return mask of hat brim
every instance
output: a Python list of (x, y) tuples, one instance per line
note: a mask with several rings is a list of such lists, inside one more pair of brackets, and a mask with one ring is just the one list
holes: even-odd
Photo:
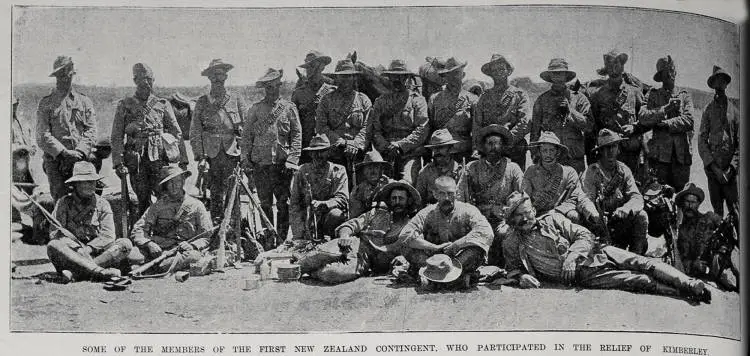
[(726, 79), (728, 85), (731, 81), (731, 76), (728, 74), (723, 72), (719, 72), (719, 73), (712, 74), (707, 80), (707, 84), (709, 88), (714, 89), (714, 87), (713, 82), (720, 76), (724, 76)]
[(703, 202), (705, 198), (705, 193), (700, 188), (696, 187), (691, 187), (691, 188), (684, 190), (681, 191), (676, 194), (674, 199), (675, 203), (680, 204), (685, 196), (689, 194), (695, 195), (699, 199), (699, 203)]
[(263, 87), (269, 83), (281, 79), (283, 75), (278, 74), (276, 75), (266, 76), (259, 78), (256, 82), (256, 87)]
[(201, 76), (207, 76), (216, 69), (221, 68), (223, 68), (225, 72), (227, 72), (233, 69), (235, 67), (233, 65), (226, 63), (222, 63), (224, 64), (220, 64), (208, 67), (201, 72)]
[(359, 170), (367, 166), (376, 165), (382, 166), (383, 169), (391, 169), (391, 166), (392, 167), (390, 163), (386, 161), (372, 161), (370, 162), (364, 162), (358, 163), (354, 165), (355, 170)]
[(528, 147), (532, 148), (533, 147), (539, 147), (544, 144), (550, 144), (555, 146), (560, 149), (562, 150), (561, 155), (564, 156), (569, 155), (569, 150), (567, 146), (561, 144), (550, 142), (538, 141), (533, 142), (529, 143)]
[(464, 63), (453, 67), (441, 69), (437, 70), (437, 74), (440, 75), (446, 74), (457, 70), (465, 68), (467, 65), (467, 63)]
[(388, 201), (389, 197), (392, 190), (398, 188), (406, 189), (409, 193), (413, 200), (412, 207), (417, 207), (421, 206), (421, 196), (418, 191), (414, 187), (409, 184), (402, 182), (398, 181), (394, 181), (386, 184), (379, 190), (376, 196), (376, 200), (381, 201)]
[(452, 139), (449, 141), (437, 144), (429, 145), (424, 145), (425, 148), (433, 148), (437, 147), (454, 145), (459, 143), (462, 142), (454, 139)]
[(362, 72), (355, 70), (344, 70), (344, 71), (328, 73), (325, 75), (332, 76), (336, 76), (353, 75), (357, 75), (362, 73)]
[(512, 74), (513, 70), (513, 68), (507, 61), (499, 60), (494, 60), (496, 61), (491, 61), (482, 65), (481, 69), (480, 67), (482, 73), (486, 75), (491, 77), (494, 72), (494, 67), (499, 64), (505, 64), (509, 69), (508, 75)]
[(418, 76), (416, 75), (418, 74), (407, 71), (384, 71), (380, 74), (384, 75), (389, 76)]
[[(49, 77), (54, 77), (58, 76), (58, 72), (59, 72), (65, 69), (70, 66), (72, 67), (72, 63), (70, 63), (60, 67), (54, 68), (52, 72), (49, 75)], [(69, 75), (70, 73), (74, 74), (76, 73), (74, 69), (71, 69)]]
[(576, 78), (577, 75), (576, 72), (568, 70), (548, 70), (541, 73), (540, 76), (543, 80), (552, 83), (550, 76), (553, 73), (566, 73), (567, 76), (565, 81), (566, 83), (571, 81)]
[(478, 134), (478, 139), (480, 143), (484, 142), (487, 136), (491, 135), (496, 134), (500, 135), (504, 140), (506, 144), (512, 143), (512, 135), (508, 129), (503, 126), (499, 126), (497, 127), (488, 127), (481, 130)]
[(602, 148), (605, 147), (620, 143), (627, 140), (628, 139), (623, 138), (619, 138), (611, 142), (600, 145), (595, 146), (591, 151), (592, 153), (597, 151)]
[(93, 181), (98, 181), (102, 179), (103, 179), (103, 177), (95, 173), (91, 174), (74, 176), (65, 181), (65, 184), (74, 183), (74, 182)]
[(297, 67), (304, 68), (308, 68), (311, 64), (316, 62), (323, 61), (324, 63), (322, 64), (326, 65), (330, 64), (332, 60), (331, 57), (327, 56), (320, 56), (308, 62), (302, 64)]
[(331, 146), (320, 146), (316, 147), (308, 147), (302, 148), (302, 151), (314, 151), (327, 150), (331, 148)]
[(459, 278), (462, 272), (462, 267), (459, 261), (454, 258), (451, 258), (451, 267), (448, 272), (444, 274), (440, 271), (432, 269), (427, 266), (420, 268), (419, 273), (420, 275), (428, 280), (433, 282), (446, 283), (454, 281)]
[(181, 175), (185, 175), (187, 177), (191, 176), (192, 174), (193, 173), (187, 170), (185, 170), (180, 172), (170, 174), (170, 175), (162, 179), (158, 184), (159, 185), (161, 185), (176, 177)]

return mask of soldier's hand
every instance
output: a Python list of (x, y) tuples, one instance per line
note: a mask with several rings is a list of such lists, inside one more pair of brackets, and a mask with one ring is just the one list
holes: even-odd
[(709, 268), (707, 263), (701, 260), (697, 260), (693, 262), (693, 266), (692, 266), (694, 273), (700, 275), (704, 275), (708, 274), (708, 272)]
[(346, 144), (346, 145), (344, 148), (344, 152), (348, 159), (353, 160), (356, 156), (358, 152), (358, 148), (355, 147), (351, 145)]
[(458, 244), (454, 243), (448, 243), (448, 245), (443, 248), (443, 252), (447, 255), (451, 255), (451, 256), (455, 255), (458, 251), (460, 247)]
[(715, 164), (711, 165), (712, 169), (712, 171), (717, 179), (721, 185), (724, 185), (728, 183), (728, 178), (724, 171), (718, 166), (718, 165)]
[(120, 164), (119, 166), (115, 168), (115, 171), (118, 177), (122, 179), (123, 178), (129, 174), (128, 169), (124, 164)]
[(385, 231), (379, 230), (366, 230), (361, 232), (361, 236), (372, 239), (373, 238), (381, 239), (386, 235)]
[(90, 257), (91, 257), (91, 253), (93, 252), (93, 248), (91, 246), (87, 245), (86, 245), (79, 250), (79, 252), (85, 256)]
[(324, 213), (328, 211), (328, 207), (325, 201), (313, 200), (312, 199), (311, 204), (312, 208), (317, 212)]
[(734, 168), (730, 166), (724, 172), (724, 174), (728, 181), (732, 179), (734, 177), (735, 173)]
[(79, 151), (71, 149), (65, 149), (67, 150), (63, 150), (60, 154), (65, 158), (70, 159), (74, 159), (78, 161), (82, 160), (85, 158), (83, 153)]
[(612, 217), (618, 219), (624, 219), (628, 216), (628, 212), (624, 209), (622, 208), (618, 208), (613, 212)]
[(576, 266), (576, 255), (570, 253), (565, 260), (562, 267), (562, 272), (561, 276), (564, 283), (569, 284), (573, 282), (575, 278)]
[(163, 252), (162, 248), (159, 245), (152, 241), (149, 241), (145, 246), (146, 250), (147, 250), (150, 257), (152, 258), (156, 258), (160, 256)]
[(298, 166), (294, 164), (289, 162), (285, 162), (284, 165), (284, 169), (283, 173), (286, 175), (292, 175), (297, 171), (299, 167)]
[(178, 246), (178, 250), (182, 252), (194, 250), (195, 248), (189, 242), (185, 241), (182, 241)]
[(634, 133), (635, 129), (635, 125), (631, 124), (629, 124), (622, 126), (623, 134), (623, 135), (628, 136), (632, 135)]
[(183, 170), (187, 170), (188, 164), (190, 164), (186, 161), (182, 161), (184, 162), (181, 162), (177, 165)]
[(338, 239), (338, 246), (342, 253), (348, 253), (351, 249), (351, 245), (353, 240), (351, 237), (347, 236), (348, 237), (342, 237)]
[(539, 281), (534, 277), (529, 274), (524, 274), (520, 277), (519, 282), (519, 287), (524, 289), (533, 288), (539, 288), (541, 285)]

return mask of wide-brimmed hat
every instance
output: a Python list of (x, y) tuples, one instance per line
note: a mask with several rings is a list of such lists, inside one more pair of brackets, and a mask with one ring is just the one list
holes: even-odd
[(502, 55), (498, 54), (492, 54), (490, 61), (482, 65), (481, 72), (488, 76), (492, 76), (498, 65), (503, 64), (508, 68), (508, 75), (512, 74), (514, 70), (514, 66)]
[(619, 134), (611, 130), (605, 128), (605, 129), (600, 130), (597, 136), (597, 144), (592, 150), (592, 152), (596, 152), (601, 148), (607, 146), (613, 145), (625, 140), (627, 139), (622, 138)]
[(424, 79), (430, 82), (435, 83), (441, 83), (442, 81), (438, 73), (439, 70), (443, 68), (444, 64), (443, 58), (435, 57), (429, 57), (429, 56), (425, 58), (426, 63), (422, 64), (419, 68), (419, 76)]
[(527, 193), (515, 191), (510, 194), (506, 200), (506, 204), (503, 210), (503, 214), (505, 215), (506, 219), (511, 217), (518, 207), (525, 201), (530, 200), (530, 196)]
[(308, 151), (325, 150), (330, 148), (331, 144), (329, 139), (326, 135), (320, 134), (316, 134), (310, 141), (309, 146), (302, 149), (302, 151)]
[(432, 133), (427, 145), (424, 145), (424, 147), (429, 148), (439, 147), (440, 146), (453, 145), (461, 142), (452, 138), (451, 133), (446, 129), (439, 129)]
[(426, 260), (426, 266), (419, 269), (419, 274), (430, 281), (437, 282), (446, 283), (454, 281), (459, 278), (462, 272), (462, 267), (460, 262), (456, 259), (444, 254), (435, 254)]
[(495, 134), (500, 135), (503, 139), (506, 145), (512, 143), (512, 135), (508, 128), (504, 126), (496, 124), (492, 124), (485, 127), (481, 128), (477, 134), (479, 143), (483, 143), (485, 139), (488, 135)]
[(705, 194), (703, 190), (692, 182), (688, 182), (681, 191), (677, 193), (674, 200), (676, 204), (681, 204), (682, 200), (686, 195), (690, 194), (695, 195), (698, 199), (701, 204), (705, 198)]
[(405, 189), (412, 198), (412, 203), (410, 207), (412, 210), (417, 207), (421, 206), (421, 196), (419, 193), (412, 185), (405, 181), (401, 180), (402, 181), (395, 181), (388, 183), (381, 188), (378, 192), (376, 196), (376, 201), (381, 201), (388, 202), (392, 189), (398, 188)]
[(111, 140), (110, 136), (103, 136), (99, 138), (95, 144), (95, 147), (111, 147)]
[(159, 174), (160, 180), (158, 185), (161, 185), (174, 178), (181, 175), (188, 177), (193, 174), (189, 170), (184, 170), (177, 165), (168, 165), (160, 168)]
[(714, 89), (714, 85), (713, 84), (714, 80), (721, 76), (725, 77), (727, 84), (731, 82), (731, 77), (725, 70), (718, 66), (714, 65), (713, 67), (713, 71), (712, 75), (708, 77), (707, 82), (708, 87), (712, 89)]
[(74, 164), (71, 178), (65, 181), (66, 184), (75, 182), (84, 181), (97, 181), (103, 178), (98, 174), (97, 175), (96, 169), (92, 163), (87, 161), (79, 161)]
[(383, 75), (399, 75), (416, 76), (416, 73), (411, 72), (406, 65), (405, 60), (397, 59), (392, 60), (387, 69), (382, 72)]
[(53, 64), (53, 69), (49, 76), (50, 77), (54, 77), (58, 75), (61, 71), (65, 70), (65, 74), (75, 73), (74, 64), (71, 57), (67, 56), (58, 56)]
[(317, 62), (322, 62), (326, 65), (331, 64), (331, 57), (325, 55), (320, 52), (315, 50), (311, 50), (306, 56), (303, 63), (297, 67), (305, 68), (309, 67), (312, 63)]
[(561, 72), (566, 74), (567, 76), (565, 81), (566, 83), (572, 80), (576, 77), (576, 72), (569, 70), (568, 62), (562, 58), (553, 58), (550, 62), (547, 70), (540, 73), (540, 77), (544, 80), (548, 82), (552, 82), (550, 76), (553, 73), (557, 73)]
[(438, 75), (446, 74), (454, 71), (461, 70), (467, 66), (467, 61), (462, 61), (454, 57), (449, 57), (446, 61), (442, 63), (442, 68), (437, 70)]
[(337, 62), (337, 64), (334, 73), (328, 73), (328, 75), (336, 76), (339, 75), (354, 75), (362, 73), (357, 70), (353, 62), (349, 59), (345, 59)]
[(561, 151), (561, 156), (566, 156), (569, 152), (569, 150), (566, 146), (562, 144), (560, 139), (554, 132), (550, 131), (542, 131), (538, 140), (533, 142), (529, 143), (529, 146), (540, 146), (543, 144), (551, 144), (557, 146)]
[(355, 164), (355, 170), (359, 170), (367, 166), (373, 165), (380, 166), (385, 170), (391, 170), (391, 164), (383, 159), (381, 155), (376, 150), (372, 150), (365, 153), (364, 157), (362, 162)]
[(663, 72), (673, 69), (676, 70), (676, 65), (672, 59), (670, 54), (666, 56), (668, 57), (658, 58), (656, 66), (656, 72), (653, 77), (653, 80), (657, 82), (661, 82), (662, 78)]
[(206, 68), (201, 72), (201, 76), (207, 76), (216, 69), (223, 69), (225, 73), (229, 71), (234, 67), (232, 64), (226, 63), (221, 59), (213, 59), (210, 63), (207, 68)]
[(276, 80), (280, 80), (283, 75), (283, 69), (278, 69), (268, 68), (265, 74), (261, 77), (256, 80), (256, 87), (264, 87), (268, 83)]
[(596, 71), (600, 75), (607, 75), (609, 71), (608, 70), (609, 63), (616, 59), (620, 61), (620, 63), (624, 65), (628, 60), (629, 57), (627, 53), (621, 52), (616, 49), (614, 49), (609, 52), (603, 55), (604, 66)]

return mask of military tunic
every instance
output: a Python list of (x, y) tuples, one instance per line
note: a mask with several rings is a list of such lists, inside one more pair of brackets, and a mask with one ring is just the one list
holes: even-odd
[(291, 99), (299, 111), (299, 119), (301, 123), (302, 138), (301, 147), (308, 147), (311, 139), (314, 136), (316, 127), (316, 114), (318, 106), (324, 96), (334, 91), (336, 87), (327, 83), (322, 82), (317, 86), (308, 81), (294, 89)]
[(526, 92), (514, 86), (510, 85), (504, 88), (494, 87), (484, 92), (477, 102), (477, 113), (473, 119), (472, 132), (474, 150), (479, 150), (478, 134), (479, 130), (492, 124), (496, 124), (507, 127), (510, 131), (514, 141), (509, 143), (508, 155), (514, 163), (525, 169), (527, 143), (525, 137), (530, 131), (531, 110), (530, 101)]
[(93, 103), (89, 97), (71, 89), (70, 93), (62, 93), (55, 91), (41, 100), (37, 109), (36, 139), (38, 145), (44, 153), (43, 158), (43, 166), (49, 181), (51, 194), (54, 200), (58, 200), (66, 194), (67, 190), (64, 182), (72, 176), (72, 168), (76, 159), (66, 159), (59, 155), (65, 150), (75, 150), (81, 152), (85, 158), (89, 156), (95, 143), (97, 135), (97, 123)]
[(464, 170), (462, 165), (455, 161), (451, 161), (451, 165), (445, 169), (436, 165), (434, 161), (425, 166), (419, 173), (416, 180), (415, 187), (422, 198), (422, 204), (425, 206), (436, 202), (433, 192), (435, 188), (435, 179), (441, 176), (448, 176), (452, 178), (457, 182), (460, 180)]
[(711, 212), (707, 212), (693, 218), (684, 218), (678, 230), (677, 246), (686, 274), (693, 276), (703, 276), (705, 271), (700, 271), (696, 262), (703, 261), (707, 266), (711, 266), (712, 260), (711, 241), (713, 233), (720, 224), (722, 218), (718, 214)]
[(327, 135), (333, 146), (330, 151), (330, 160), (339, 164), (346, 164), (343, 151), (337, 146), (341, 143), (357, 148), (360, 153), (365, 151), (369, 144), (368, 133), (370, 122), (370, 113), (372, 106), (370, 99), (363, 93), (355, 91), (344, 93), (339, 90), (335, 90), (322, 98), (316, 112), (316, 134), (323, 134)]
[(329, 162), (319, 170), (310, 163), (303, 164), (295, 174), (292, 180), (290, 202), (291, 209), (290, 214), (290, 224), (294, 239), (303, 239), (310, 228), (305, 226), (306, 198), (309, 189), (312, 194), (312, 200), (324, 201), (329, 210), (318, 222), (319, 239), (326, 235), (333, 236), (334, 228), (345, 220), (348, 209), (349, 194), (348, 179), (344, 167)]
[(446, 216), (440, 210), (438, 204), (429, 205), (417, 213), (407, 224), (403, 229), (399, 237), (404, 245), (408, 245), (412, 239), (423, 239), (437, 245), (448, 242), (452, 242), (458, 245), (460, 249), (474, 246), (484, 251), (485, 257), (493, 241), (492, 228), (487, 220), (475, 206), (459, 201), (455, 201), (454, 209)]
[[(700, 136), (698, 142), (698, 150), (703, 162), (708, 180), (709, 195), (714, 211), (721, 216), (724, 211), (723, 206), (725, 201), (732, 211), (732, 206), (738, 203), (738, 185), (737, 176), (739, 172), (739, 127), (740, 113), (736, 106), (724, 98), (715, 97), (704, 110), (700, 127)], [(731, 166), (734, 174), (727, 183), (722, 185), (710, 168), (712, 164), (716, 165), (724, 172)]]
[(502, 157), (499, 161), (493, 164), (483, 158), (479, 160), (470, 162), (467, 166), (466, 171), (461, 177), (458, 184), (457, 200), (471, 204), (477, 207), (490, 222), (495, 227), (504, 220), (502, 209), (505, 205), (508, 196), (513, 192), (522, 192), (523, 173), (518, 165), (514, 163), (508, 158)]
[(111, 138), (113, 168), (124, 163), (130, 174), (130, 182), (138, 198), (139, 204), (139, 213), (143, 213), (151, 203), (151, 193), (158, 195), (159, 169), (169, 162), (178, 162), (187, 164), (188, 160), (185, 143), (181, 138), (182, 133), (175, 117), (171, 104), (165, 99), (157, 97), (151, 94), (147, 100), (143, 100), (134, 96), (120, 100), (118, 104), (113, 122)]
[(447, 88), (435, 94), (430, 98), (428, 106), (430, 133), (440, 129), (447, 129), (451, 134), (454, 139), (461, 142), (454, 145), (453, 150), (457, 157), (468, 158), (472, 153), (472, 132), (473, 118), (475, 115), (478, 99), (474, 94), (462, 89), (458, 92), (451, 92)]
[[(581, 181), (576, 171), (571, 167), (557, 164), (548, 171), (540, 164), (530, 166), (524, 174), (523, 183), (523, 190), (531, 197), (531, 201), (538, 214), (544, 213), (554, 209), (556, 211), (564, 215), (568, 214), (572, 211), (578, 212), (583, 216), (588, 216), (596, 212), (596, 208), (588, 197), (583, 191)], [(564, 194), (567, 194), (564, 200), (561, 200)]]
[(594, 126), (589, 100), (581, 93), (576, 93), (566, 89), (563, 95), (565, 96), (578, 113), (569, 112), (563, 116), (559, 111), (558, 99), (561, 97), (550, 89), (538, 97), (533, 107), (530, 134), (531, 142), (538, 140), (542, 131), (550, 131), (555, 133), (569, 150), (570, 158), (562, 157), (559, 163), (573, 167), (579, 173), (585, 169), (584, 159), (585, 153), (585, 135), (593, 130)]
[(369, 182), (365, 181), (357, 185), (352, 192), (350, 198), (350, 204), (349, 215), (352, 217), (357, 217), (370, 210), (373, 206), (375, 194), (377, 194), (381, 188), (388, 183), (394, 181), (383, 175), (378, 180), (375, 185), (371, 185)]

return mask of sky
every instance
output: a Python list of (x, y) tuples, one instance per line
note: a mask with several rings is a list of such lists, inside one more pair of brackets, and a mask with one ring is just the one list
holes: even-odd
[[(626, 69), (651, 85), (657, 59), (670, 54), (678, 65), (678, 84), (706, 90), (706, 80), (715, 63), (739, 78), (740, 44), (736, 25), (709, 17), (682, 13), (621, 8), (544, 7), (536, 6), (476, 6), (472, 7), (414, 7), (349, 9), (309, 8), (261, 9), (208, 9), (68, 8), (16, 7), (13, 12), (12, 83), (54, 83), (48, 76), (57, 55), (69, 55), (75, 61), (78, 84), (108, 86), (132, 86), (132, 65), (143, 61), (154, 69), (157, 86), (205, 86), (209, 81), (199, 73), (215, 57), (235, 65), (227, 85), (251, 85), (270, 67), (283, 68), (287, 80), (295, 80), (294, 71), (309, 50), (317, 49), (335, 60), (325, 71), (333, 71), (335, 62), (355, 49), (362, 63), (387, 65), (392, 58), (402, 58), (415, 71), (427, 56), (455, 57), (468, 61), (467, 77), (490, 81), (479, 69), (495, 52), (507, 56), (516, 68), (511, 77), (529, 76), (536, 82), (552, 57), (564, 57), (582, 80), (596, 79), (596, 70), (603, 65), (602, 55), (614, 48), (631, 54)], [(739, 96), (739, 85), (731, 85), (727, 91), (730, 96)]]

